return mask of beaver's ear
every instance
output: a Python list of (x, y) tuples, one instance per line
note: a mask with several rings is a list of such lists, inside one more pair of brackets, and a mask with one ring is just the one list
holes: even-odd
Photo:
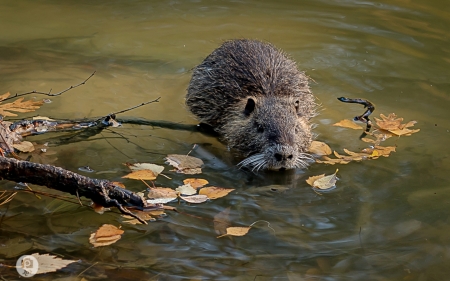
[(244, 114), (247, 116), (248, 116), (254, 111), (255, 107), (255, 103), (254, 99), (250, 98), (247, 101), (247, 103), (244, 110)]

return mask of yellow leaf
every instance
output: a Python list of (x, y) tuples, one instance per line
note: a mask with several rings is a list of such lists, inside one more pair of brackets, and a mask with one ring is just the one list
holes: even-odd
[(0, 96), (0, 101), (2, 101), (10, 96), (10, 93), (8, 92)]
[(93, 247), (104, 246), (109, 245), (114, 243), (120, 239), (122, 234), (125, 232), (113, 225), (108, 224), (104, 224), (94, 233), (92, 233), (89, 239), (89, 242), (95, 246)]
[(226, 234), (221, 235), (216, 238), (221, 238), (221, 237), (229, 235), (234, 236), (242, 236), (246, 235), (249, 231), (251, 227), (230, 227), (226, 228)]
[(11, 145), (16, 149), (22, 152), (26, 152), (25, 153), (34, 151), (35, 149), (34, 145), (31, 142), (27, 141), (22, 141), (22, 142)]
[(205, 195), (210, 199), (215, 199), (226, 196), (229, 193), (236, 189), (228, 189), (219, 187), (215, 187), (214, 186), (210, 187), (207, 187), (200, 189), (199, 194), (201, 195)]
[(154, 172), (150, 170), (138, 170), (122, 177), (123, 178), (135, 179), (140, 180), (155, 180), (156, 178), (156, 176)]
[(186, 184), (190, 184), (193, 188), (197, 188), (202, 187), (210, 182), (204, 179), (194, 178), (188, 178), (182, 181), (184, 182), (182, 183)]
[(361, 126), (348, 119), (344, 119), (332, 125), (346, 128), (357, 129), (364, 129)]
[(324, 142), (316, 141), (312, 141), (311, 145), (309, 149), (309, 152), (313, 154), (320, 155), (330, 155), (332, 152), (331, 148), (325, 143)]
[(315, 187), (323, 190), (331, 188), (335, 186), (336, 182), (338, 179), (336, 175), (338, 171), (338, 168), (335, 173), (331, 175), (325, 176), (318, 179), (313, 183), (313, 187)]
[(321, 175), (314, 176), (310, 176), (306, 181), (310, 186), (314, 186), (314, 182), (318, 179), (322, 178), (326, 175), (325, 174), (321, 174)]
[[(33, 101), (31, 100), (23, 101), (24, 98), (19, 98), (13, 102), (10, 103), (0, 104), (0, 114), (4, 116), (17, 116), (17, 114), (13, 113), (12, 112), (12, 111), (17, 112), (30, 112), (34, 111), (39, 108), (43, 103), (43, 101)], [(0, 98), (4, 96), (6, 95), (4, 95), (0, 97)]]
[(131, 169), (133, 171), (145, 170), (149, 170), (153, 172), (155, 175), (156, 176), (160, 174), (164, 169), (164, 167), (159, 165), (148, 163), (135, 163), (133, 164), (129, 163), (125, 163), (125, 165)]

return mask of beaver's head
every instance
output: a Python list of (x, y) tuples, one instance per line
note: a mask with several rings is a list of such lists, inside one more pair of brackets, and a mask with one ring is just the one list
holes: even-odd
[(240, 162), (239, 165), (248, 167), (253, 170), (268, 169), (278, 170), (283, 169), (305, 168), (312, 159), (308, 151), (313, 138), (309, 120), (313, 115), (314, 110), (311, 110), (311, 101), (302, 100), (301, 97), (267, 95), (269, 96), (250, 96), (239, 105), (240, 109), (230, 117), (230, 121), (222, 127), (225, 139), (227, 140), (231, 147), (235, 148), (242, 152), (247, 158)]

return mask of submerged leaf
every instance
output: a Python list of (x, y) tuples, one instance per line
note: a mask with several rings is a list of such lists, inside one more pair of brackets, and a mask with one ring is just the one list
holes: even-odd
[(202, 172), (200, 167), (204, 164), (202, 160), (198, 158), (186, 155), (172, 154), (171, 154), (166, 157), (167, 163), (171, 165), (176, 168), (178, 173), (191, 174), (198, 174)]
[(170, 188), (158, 187), (156, 188), (151, 188), (149, 191), (148, 196), (151, 200), (147, 200), (147, 203), (156, 204), (160, 203), (163, 204), (177, 199), (178, 195), (176, 191)]
[(19, 151), (27, 153), (27, 152), (31, 152), (35, 150), (35, 148), (33, 144), (31, 142), (27, 141), (21, 141), (23, 142), (13, 144), (12, 146)]
[(335, 126), (336, 126), (348, 128), (355, 129), (360, 130), (358, 129), (363, 129), (363, 127), (359, 125), (348, 119), (344, 119), (332, 125)]
[(201, 195), (205, 195), (210, 199), (215, 199), (226, 196), (229, 193), (236, 189), (229, 189), (218, 187), (210, 186), (212, 187), (207, 187), (200, 189), (199, 194)]
[(231, 225), (229, 216), (230, 212), (230, 206), (214, 216), (214, 227), (216, 234), (221, 235), (226, 234), (226, 228), (227, 228)]

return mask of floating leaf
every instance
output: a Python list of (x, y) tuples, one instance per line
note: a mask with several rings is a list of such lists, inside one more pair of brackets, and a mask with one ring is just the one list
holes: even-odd
[(179, 197), (187, 202), (196, 204), (201, 203), (202, 203), (208, 200), (208, 197), (205, 195), (194, 195), (190, 196), (181, 196)]
[[(17, 116), (17, 114), (11, 112), (30, 112), (34, 111), (39, 108), (43, 103), (43, 101), (31, 101), (33, 100), (22, 101), (25, 99), (22, 97), (15, 100), (16, 101), (10, 103), (0, 104), (0, 114), (4, 116)], [(1, 96), (0, 97), (3, 100), (9, 96), (9, 93), (8, 93)]]
[(363, 129), (364, 128), (348, 119), (344, 119), (332, 125), (335, 126), (336, 126), (348, 128), (360, 130), (358, 129)]
[(166, 203), (177, 199), (178, 195), (176, 191), (170, 188), (159, 187), (155, 188), (151, 188), (147, 196), (152, 200), (147, 200), (147, 203), (156, 204), (164, 204)]
[(140, 180), (155, 180), (157, 175), (152, 171), (150, 170), (139, 170), (135, 171), (122, 177), (123, 178), (135, 179)]
[(110, 183), (114, 185), (115, 185), (124, 189), (126, 189), (126, 187), (123, 183), (115, 181), (114, 181)]
[(164, 167), (159, 165), (148, 163), (136, 163), (132, 164), (130, 163), (126, 163), (124, 164), (132, 170), (132, 171), (145, 170), (151, 170), (156, 176), (160, 174), (164, 169)]
[(205, 195), (210, 199), (215, 199), (226, 196), (229, 193), (236, 189), (228, 189), (219, 187), (215, 187), (214, 186), (210, 187), (207, 187), (200, 189), (199, 194), (201, 195)]
[(124, 231), (120, 229), (113, 225), (108, 224), (104, 224), (94, 233), (92, 233), (90, 237), (89, 242), (94, 245), (94, 247), (104, 246), (112, 244), (119, 240), (124, 232)]
[(336, 175), (338, 171), (338, 168), (335, 173), (331, 175), (321, 177), (315, 180), (313, 184), (313, 187), (318, 188), (323, 190), (331, 188), (335, 186), (336, 182), (338, 179)]
[(202, 160), (198, 158), (186, 155), (172, 154), (170, 154), (165, 158), (169, 164), (176, 168), (178, 173), (191, 174), (198, 174), (202, 172), (200, 167), (204, 164)]
[(182, 181), (184, 182), (182, 183), (186, 184), (190, 184), (193, 188), (197, 188), (202, 187), (210, 182), (204, 179), (194, 178), (188, 178)]
[(339, 159), (334, 159), (323, 155), (322, 160), (316, 159), (317, 164), (318, 163), (329, 164), (333, 165), (336, 164), (347, 164), (352, 161), (351, 160)]
[(65, 260), (53, 255), (35, 253), (30, 256), (33, 256), (38, 262), (38, 269), (36, 274), (42, 274), (52, 272), (56, 272), (56, 271), (65, 267), (72, 263), (77, 262), (79, 261), (74, 260)]
[(177, 189), (176, 187), (176, 191), (180, 192), (180, 194), (187, 195), (193, 195), (197, 193), (197, 190), (193, 188), (190, 184), (186, 184), (181, 186), (180, 185)]
[(326, 143), (318, 141), (312, 141), (311, 145), (309, 149), (309, 152), (313, 154), (320, 155), (328, 155), (332, 153), (332, 151), (331, 149)]
[(326, 175), (325, 174), (321, 174), (321, 175), (314, 176), (310, 176), (306, 181), (310, 186), (314, 186), (314, 182), (318, 179), (322, 178)]
[(388, 131), (398, 136), (403, 136), (401, 135), (409, 136), (414, 133), (415, 133), (421, 130), (417, 129), (413, 130), (407, 128), (414, 126), (417, 122), (415, 121), (411, 121), (405, 124), (402, 124), (403, 118), (398, 118), (395, 113), (391, 113), (387, 116), (380, 114), (381, 119), (375, 117), (376, 123), (377, 125), (380, 129)]
[(23, 142), (13, 144), (12, 146), (19, 151), (27, 153), (27, 152), (31, 152), (35, 150), (35, 148), (33, 144), (31, 142), (27, 141), (21, 141)]
[(221, 235), (216, 238), (221, 238), (221, 237), (230, 235), (233, 236), (242, 236), (246, 235), (249, 231), (251, 227), (230, 227), (226, 228), (226, 234)]

